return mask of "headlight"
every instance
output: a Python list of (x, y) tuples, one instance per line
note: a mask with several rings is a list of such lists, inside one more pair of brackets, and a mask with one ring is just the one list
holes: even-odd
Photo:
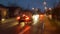
[(2, 20), (3, 21), (5, 21), (4, 17)]
[(21, 22), (20, 25), (22, 27), (24, 27), (25, 26), (25, 22)]
[(38, 13), (37, 15), (34, 15), (32, 16), (33, 20), (33, 24), (36, 24), (38, 21), (39, 17)]

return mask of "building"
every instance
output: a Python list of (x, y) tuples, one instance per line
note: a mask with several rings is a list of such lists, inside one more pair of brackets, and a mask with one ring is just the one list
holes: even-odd
[(19, 14), (22, 9), (23, 8), (11, 6), (6, 8), (10, 9), (8, 11), (8, 16), (10, 17), (14, 17), (18, 15), (19, 15)]
[(3, 5), (0, 4), (0, 14), (1, 18), (6, 18), (8, 9)]

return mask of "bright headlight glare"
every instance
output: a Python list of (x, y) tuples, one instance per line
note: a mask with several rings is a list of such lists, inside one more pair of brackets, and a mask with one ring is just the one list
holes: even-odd
[(25, 25), (24, 21), (23, 23), (22, 21), (20, 24), (21, 27), (24, 27)]
[(2, 20), (3, 21), (5, 21), (4, 17)]
[(33, 20), (34, 23), (32, 24), (36, 24), (38, 22), (39, 16), (40, 15), (34, 15), (32, 16)]

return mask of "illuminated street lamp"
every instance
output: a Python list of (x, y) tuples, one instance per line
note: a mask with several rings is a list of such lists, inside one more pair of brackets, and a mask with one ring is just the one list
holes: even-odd
[(47, 7), (45, 7), (45, 10), (47, 10)]
[(52, 8), (49, 8), (50, 11), (49, 18), (52, 19), (52, 14), (51, 16), (52, 11), (51, 13)]
[(38, 11), (38, 9), (36, 8), (31, 8), (33, 9), (31, 10)]
[(50, 7), (49, 10), (52, 10)]
[(44, 5), (46, 5), (46, 2), (44, 0)]
[(4, 17), (3, 19), (2, 17), (2, 21), (5, 21)]
[(34, 8), (31, 9), (34, 10)]

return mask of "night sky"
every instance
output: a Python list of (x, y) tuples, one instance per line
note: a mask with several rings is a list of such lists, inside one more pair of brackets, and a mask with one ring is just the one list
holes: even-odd
[[(0, 4), (2, 4), (6, 6), (9, 6), (9, 4), (16, 4), (16, 6), (19, 6), (25, 9), (27, 9), (38, 8), (42, 10), (43, 12), (44, 8), (44, 5), (43, 4), (44, 0), (0, 0)], [(52, 9), (54, 4), (59, 2), (59, 0), (46, 0), (48, 9), (50, 6)]]

